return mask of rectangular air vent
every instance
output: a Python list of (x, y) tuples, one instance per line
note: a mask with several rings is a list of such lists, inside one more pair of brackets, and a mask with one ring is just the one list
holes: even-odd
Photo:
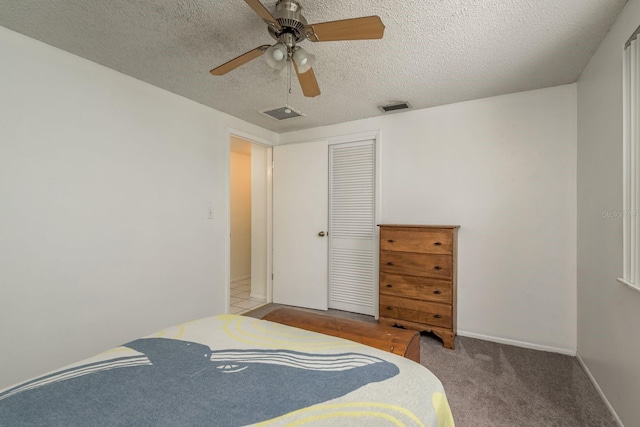
[(377, 107), (382, 111), (385, 112), (391, 112), (405, 109), (409, 109), (412, 108), (410, 104), (408, 102), (404, 101), (399, 101), (386, 105)]
[(305, 117), (301, 112), (296, 110), (289, 106), (283, 106), (285, 107), (275, 108), (277, 109), (258, 111), (262, 114), (266, 115), (271, 118), (278, 121), (300, 117)]

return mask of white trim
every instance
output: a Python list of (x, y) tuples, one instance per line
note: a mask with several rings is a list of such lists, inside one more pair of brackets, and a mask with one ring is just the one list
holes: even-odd
[(264, 295), (257, 294), (251, 293), (250, 296), (250, 298), (260, 299), (261, 300), (265, 300), (266, 302), (266, 296)]
[[(379, 243), (379, 235), (380, 231), (377, 225), (382, 223), (382, 208), (381, 177), (382, 173), (381, 164), (382, 155), (381, 134), (381, 130), (375, 131), (375, 204), (375, 217), (376, 225), (375, 229), (376, 239)], [(375, 283), (376, 288), (374, 298), (374, 317), (377, 321), (379, 318), (379, 274), (376, 274)], [(376, 250), (374, 260), (376, 271), (379, 272), (379, 259), (380, 251)]]
[[(382, 202), (381, 193), (381, 130), (377, 129), (349, 134), (341, 135), (328, 138), (328, 146), (350, 143), (364, 142), (374, 140), (374, 154), (374, 240), (379, 242), (379, 228), (377, 225), (381, 223), (382, 211), (381, 200)], [(379, 274), (374, 274), (374, 280), (373, 315), (375, 320), (379, 320)], [(379, 273), (379, 250), (374, 250), (374, 271)]]
[(623, 213), (623, 283), (633, 288), (638, 288), (640, 280), (640, 233), (638, 221), (638, 212), (640, 208), (640, 122), (637, 118), (640, 107), (640, 44), (637, 39), (632, 39), (629, 45), (625, 47), (623, 59)]
[(380, 136), (380, 130), (372, 130), (349, 134), (330, 137), (308, 139), (304, 140), (297, 140), (284, 143), (278, 145), (288, 145), (295, 144), (316, 142), (321, 141), (327, 141), (329, 145), (344, 143), (355, 142), (374, 139), (378, 140)]
[(621, 283), (634, 290), (638, 292), (640, 292), (640, 287), (622, 278), (617, 278), (616, 280)]
[(265, 300), (267, 304), (272, 302), (273, 270), (273, 146), (267, 151), (267, 232), (267, 283)]
[(624, 425), (606, 396), (593, 375), (591, 373), (583, 359), (577, 353), (576, 357), (586, 374), (596, 389), (601, 398), (610, 412), (614, 418), (616, 422), (619, 427), (624, 427)]
[(227, 132), (229, 137), (233, 135), (238, 137), (249, 141), (254, 143), (272, 147), (273, 146), (277, 145), (277, 143), (264, 138), (258, 137), (243, 131), (238, 130), (227, 126)]
[[(230, 260), (231, 256), (230, 243), (230, 233), (231, 231), (230, 216), (231, 205), (230, 200), (230, 166), (231, 138), (232, 134), (228, 129), (227, 140), (225, 146), (225, 191), (225, 231), (224, 235), (225, 245), (225, 257), (224, 268), (225, 272), (224, 287), (224, 296), (225, 302), (224, 311), (225, 315), (230, 313), (231, 303), (230, 299), (231, 295)], [(212, 286), (216, 286), (215, 282)]]
[(514, 340), (490, 336), (464, 331), (458, 330), (457, 335), (472, 338), (509, 345), (536, 350), (557, 353), (570, 356), (576, 356), (576, 350), (566, 349), (530, 343)]
[[(230, 161), (231, 137), (235, 136), (253, 143), (268, 147), (270, 151), (278, 143), (227, 126), (226, 156), (225, 161), (225, 283), (225, 314), (229, 314), (231, 305), (230, 302), (230, 260), (231, 256), (230, 249), (230, 238), (231, 226), (230, 221), (231, 211), (230, 200)], [(272, 224), (272, 169), (268, 167), (267, 180), (267, 186), (268, 190), (267, 195), (267, 221), (268, 225), (267, 240), (267, 244), (269, 249), (267, 257), (267, 292), (266, 303), (272, 302), (272, 285), (271, 281), (272, 273)], [(272, 158), (272, 154), (267, 154), (268, 160)]]
[[(377, 225), (381, 223), (382, 219), (382, 205), (381, 180), (381, 161), (382, 157), (381, 152), (381, 129), (373, 130), (331, 137), (328, 139), (329, 145), (344, 143), (349, 143), (363, 141), (374, 140), (375, 159), (374, 184), (375, 189), (374, 192), (375, 196), (374, 205), (375, 212), (374, 213), (376, 227), (375, 228), (375, 239), (379, 242), (379, 228)], [(374, 319), (379, 320), (379, 273), (374, 276), (374, 287), (375, 289), (373, 302), (374, 306)], [(377, 249), (374, 253), (374, 265), (375, 271), (379, 271), (379, 252)]]
[(377, 140), (379, 139), (380, 131), (376, 130), (374, 131), (368, 131), (351, 134), (343, 135), (332, 137), (328, 139), (330, 145), (338, 144), (343, 143), (350, 143), (362, 141)]

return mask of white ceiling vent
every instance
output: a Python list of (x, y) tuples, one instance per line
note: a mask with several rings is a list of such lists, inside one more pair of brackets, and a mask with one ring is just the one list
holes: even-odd
[(275, 108), (277, 109), (259, 111), (260, 113), (265, 115), (273, 119), (278, 121), (300, 117), (304, 117), (305, 115), (299, 111), (296, 110), (289, 106), (283, 106), (285, 107)]
[(387, 112), (393, 112), (406, 109), (410, 109), (412, 108), (410, 104), (408, 102), (404, 101), (395, 101), (387, 105), (379, 106), (378, 108), (382, 111), (386, 113)]

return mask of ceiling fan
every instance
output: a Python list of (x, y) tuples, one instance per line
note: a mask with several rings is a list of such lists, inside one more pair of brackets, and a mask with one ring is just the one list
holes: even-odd
[(274, 69), (279, 70), (292, 63), (295, 70), (304, 95), (308, 97), (315, 97), (321, 93), (312, 67), (315, 57), (296, 45), (306, 39), (315, 42), (378, 39), (383, 38), (384, 26), (379, 16), (370, 16), (308, 25), (306, 20), (301, 13), (302, 5), (296, 0), (278, 0), (275, 13), (271, 14), (259, 0), (243, 0), (267, 23), (269, 33), (277, 42), (274, 46), (262, 45), (219, 66), (210, 71), (213, 76), (223, 75), (243, 65), (252, 60), (265, 54), (268, 64)]

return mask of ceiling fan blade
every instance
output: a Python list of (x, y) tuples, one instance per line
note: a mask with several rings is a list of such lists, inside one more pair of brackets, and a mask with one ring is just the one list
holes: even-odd
[(297, 67), (294, 62), (294, 64), (300, 85), (301, 85), (304, 96), (309, 97), (314, 97), (320, 95), (320, 90), (314, 73), (312, 67), (304, 73), (299, 73)]
[(306, 26), (306, 34), (309, 40), (315, 42), (351, 40), (382, 39), (385, 27), (379, 16), (364, 17), (314, 24)]
[(210, 72), (213, 76), (223, 75), (233, 70), (258, 57), (262, 55), (270, 46), (268, 45), (262, 45), (231, 60), (211, 70)]
[(263, 20), (272, 25), (280, 31), (282, 27), (279, 23), (271, 14), (259, 0), (244, 0)]

